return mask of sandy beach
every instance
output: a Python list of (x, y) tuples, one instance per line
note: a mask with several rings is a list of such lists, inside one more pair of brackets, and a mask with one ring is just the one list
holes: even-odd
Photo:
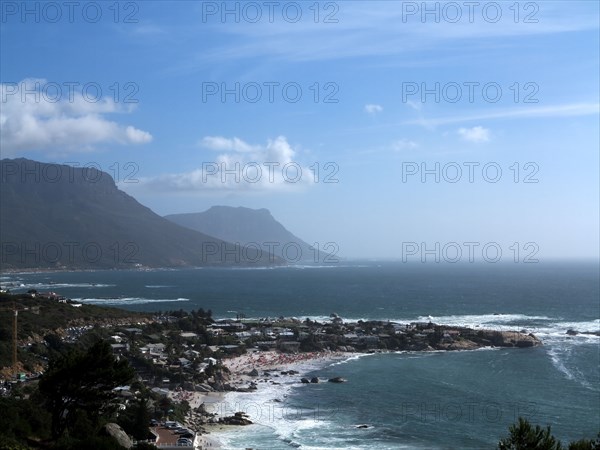
[(353, 353), (335, 352), (312, 352), (293, 354), (287, 354), (274, 351), (253, 351), (243, 355), (223, 360), (223, 364), (229, 369), (233, 377), (239, 377), (246, 379), (246, 374), (254, 369), (265, 371), (269, 371), (278, 370), (282, 371), (297, 370), (308, 365), (314, 365), (317, 367), (324, 363), (342, 359), (346, 359), (354, 355)]

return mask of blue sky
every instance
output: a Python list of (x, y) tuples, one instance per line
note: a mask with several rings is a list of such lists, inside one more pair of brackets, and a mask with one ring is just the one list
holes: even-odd
[(463, 242), (498, 243), (506, 261), (514, 260), (513, 242), (520, 246), (519, 263), (534, 246), (537, 259), (599, 257), (599, 7), (596, 1), (479, 2), (469, 10), (468, 2), (341, 1), (337, 2), (83, 2), (73, 7), (67, 2), (24, 3), (3, 1), (0, 36), (2, 157), (27, 157), (44, 161), (94, 164), (115, 176), (121, 188), (160, 214), (204, 211), (214, 204), (266, 208), (290, 230), (310, 243), (336, 242), (343, 257), (400, 258), (411, 241), (431, 247)]

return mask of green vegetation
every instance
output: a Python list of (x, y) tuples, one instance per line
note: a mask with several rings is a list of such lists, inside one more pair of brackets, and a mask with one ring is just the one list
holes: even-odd
[(134, 372), (126, 360), (119, 360), (113, 356), (110, 345), (104, 341), (99, 341), (84, 351), (74, 345), (64, 354), (58, 354), (51, 360), (47, 371), (39, 381), (39, 385), (29, 382), (26, 389), (13, 388), (11, 392), (12, 396), (0, 398), (0, 407), (2, 411), (0, 418), (0, 449), (41, 448), (49, 448), (65, 450), (88, 448), (103, 450), (119, 450), (123, 448), (113, 438), (101, 433), (102, 425), (115, 420), (118, 405), (115, 387), (132, 380)]
[(114, 414), (117, 405), (111, 401), (115, 398), (113, 389), (129, 382), (134, 378), (134, 372), (126, 360), (117, 361), (113, 355), (110, 345), (104, 341), (100, 341), (85, 352), (75, 349), (66, 354), (51, 361), (47, 370), (40, 382), (39, 388), (41, 393), (47, 398), (47, 407), (52, 416), (52, 436), (56, 439), (60, 437), (67, 431), (72, 433), (83, 425), (89, 427), (100, 422), (100, 417)]
[(600, 432), (597, 440), (592, 441), (584, 439), (572, 442), (565, 448), (561, 442), (552, 435), (550, 426), (544, 429), (537, 425), (533, 426), (525, 419), (519, 418), (517, 423), (509, 426), (509, 436), (499, 441), (498, 450), (600, 450)]

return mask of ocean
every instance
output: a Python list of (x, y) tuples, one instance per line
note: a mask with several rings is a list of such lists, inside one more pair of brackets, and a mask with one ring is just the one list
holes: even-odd
[(509, 330), (528, 330), (543, 340), (544, 346), (527, 349), (484, 349), (460, 352), (429, 352), (372, 354), (326, 364), (306, 363), (305, 373), (323, 378), (342, 376), (349, 382), (341, 384), (300, 385), (295, 377), (282, 377), (279, 385), (262, 385), (257, 393), (230, 393), (221, 407), (224, 411), (245, 410), (257, 424), (218, 434), (226, 448), (284, 449), (492, 449), (520, 415), (541, 426), (551, 425), (554, 434), (564, 441), (596, 437), (600, 429), (600, 337), (588, 335), (567, 336), (566, 330), (593, 331), (600, 330), (600, 276), (598, 262), (551, 262), (532, 264), (429, 264), (362, 261), (323, 266), (298, 266), (263, 269), (234, 269), (212, 268), (175, 270), (74, 272), (2, 275), (1, 283), (15, 292), (33, 288), (43, 291), (51, 290), (83, 302), (108, 305), (141, 311), (211, 309), (215, 318), (243, 316), (256, 318), (280, 316), (326, 320), (332, 312), (348, 320), (380, 319), (404, 322), (431, 320), (436, 323)]

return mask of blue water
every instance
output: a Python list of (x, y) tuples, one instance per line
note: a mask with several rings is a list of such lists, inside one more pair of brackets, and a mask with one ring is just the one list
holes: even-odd
[[(216, 317), (231, 317), (241, 312), (248, 317), (289, 316), (326, 319), (333, 311), (347, 319), (431, 320), (441, 323), (500, 329), (526, 329), (543, 339), (545, 346), (531, 349), (502, 349), (462, 352), (375, 354), (312, 370), (320, 377), (342, 376), (350, 380), (343, 384), (298, 385), (296, 379), (282, 380), (282, 385), (235, 397), (260, 424), (226, 433), (223, 439), (229, 448), (356, 448), (475, 449), (492, 448), (520, 414), (541, 425), (551, 425), (556, 435), (565, 440), (595, 437), (600, 429), (600, 339), (594, 336), (566, 336), (566, 330), (597, 331), (600, 327), (600, 297), (598, 263), (489, 264), (475, 265), (432, 265), (362, 262), (323, 268), (294, 267), (258, 270), (232, 269), (205, 269), (139, 272), (123, 271), (29, 274), (6, 275), (0, 282), (21, 285), (18, 289), (52, 290), (84, 302), (107, 304), (136, 310), (211, 309)], [(366, 424), (370, 428), (356, 429), (356, 424)]]

